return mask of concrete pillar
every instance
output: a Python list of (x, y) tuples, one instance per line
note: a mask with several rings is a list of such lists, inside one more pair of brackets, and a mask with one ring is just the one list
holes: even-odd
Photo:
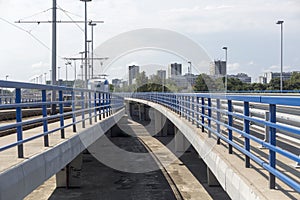
[(124, 136), (124, 134), (122, 130), (121, 130), (117, 124), (115, 125), (110, 129), (108, 130), (107, 134), (109, 135), (110, 133), (111, 137), (117, 137)]
[(220, 185), (216, 177), (215, 176), (207, 166), (207, 175), (208, 185), (211, 186), (220, 186)]
[(142, 119), (142, 113), (141, 108), (141, 104), (138, 104), (138, 117), (141, 122)]
[(129, 101), (125, 101), (125, 114), (130, 115), (130, 102)]
[(158, 111), (155, 110), (154, 112), (155, 128), (155, 132), (157, 136), (167, 136), (167, 120), (165, 116)]
[(175, 138), (175, 151), (178, 152), (184, 152), (189, 148), (190, 144), (189, 142), (182, 133), (176, 126), (174, 126)]
[(174, 129), (175, 125), (168, 119), (167, 120), (167, 127), (168, 125), (167, 130), (167, 134), (170, 135), (175, 135), (175, 130)]
[(62, 187), (70, 188), (79, 187), (81, 186), (81, 179), (82, 161), (82, 153), (81, 153), (72, 161), (69, 164), (56, 174), (56, 186), (57, 188)]

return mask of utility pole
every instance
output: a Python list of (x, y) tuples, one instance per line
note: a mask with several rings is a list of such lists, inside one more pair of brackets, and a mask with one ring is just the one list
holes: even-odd
[(93, 63), (94, 59), (93, 61), (94, 55), (94, 44), (93, 46), (94, 42), (94, 37), (93, 30), (94, 26), (98, 25), (94, 22), (90, 21), (89, 24), (91, 27), (91, 39), (92, 43), (91, 46), (92, 44), (91, 51), (92, 51), (91, 54), (91, 59), (92, 57), (91, 64), (91, 75), (93, 79), (94, 75), (94, 69), (93, 65), (94, 67)]
[(284, 21), (278, 21), (276, 24), (280, 25), (280, 45), (281, 43), (280, 52), (280, 64), (281, 62), (280, 70), (281, 68), (280, 75), (280, 90), (282, 94), (283, 88), (283, 25)]
[(228, 47), (224, 47), (221, 49), (225, 50), (225, 72), (226, 70), (225, 75), (225, 93), (227, 93), (228, 87), (228, 80), (227, 69), (228, 55), (227, 56)]
[[(50, 76), (51, 76), (51, 84), (53, 85), (57, 85), (57, 79), (56, 75), (57, 71), (56, 72), (57, 62), (56, 58), (57, 52), (57, 27), (57, 23), (82, 23), (84, 22), (82, 21), (57, 21), (57, 17), (56, 19), (57, 13), (57, 1), (55, 0), (53, 0), (52, 13), (52, 21), (19, 21), (21, 20), (14, 22), (17, 23), (35, 23), (39, 24), (44, 23), (52, 23), (52, 57), (51, 62), (52, 62), (51, 66), (52, 72)], [(52, 91), (51, 100), (52, 102), (56, 101), (56, 91)], [(51, 109), (51, 113), (54, 114), (55, 114), (56, 110), (56, 104), (52, 104)], [(105, 23), (102, 21), (96, 21), (94, 22), (101, 23)], [(90, 0), (84, 0), (87, 1), (92, 1)], [(85, 19), (85, 21), (84, 23), (87, 24)]]
[[(56, 72), (56, 55), (57, 51), (56, 46), (57, 40), (56, 35), (57, 31), (56, 26), (56, 16), (57, 6), (56, 0), (53, 0), (52, 18), (52, 67), (51, 84), (53, 85), (57, 85)], [(54, 90), (53, 89), (51, 97), (51, 101), (54, 102), (56, 101), (56, 91)], [(56, 112), (56, 104), (51, 104), (51, 113), (54, 115)]]
[(85, 50), (85, 54), (84, 56), (85, 60), (85, 64), (84, 62), (85, 66), (84, 70), (85, 74), (85, 86), (87, 89), (88, 85), (88, 81), (87, 83), (88, 78), (87, 74), (88, 70), (87, 61), (88, 60), (87, 53), (88, 53), (87, 50), (87, 2), (89, 2), (92, 0), (81, 0), (79, 1), (83, 1), (85, 5), (85, 31), (84, 30), (85, 34), (84, 42)]

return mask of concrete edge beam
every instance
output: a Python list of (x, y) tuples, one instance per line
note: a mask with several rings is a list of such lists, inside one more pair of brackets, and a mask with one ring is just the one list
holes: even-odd
[[(67, 140), (47, 150), (42, 153), (30, 158), (27, 160), (5, 171), (0, 174), (0, 200), (15, 199), (22, 199), (49, 178), (54, 175), (69, 163), (87, 147), (93, 143), (120, 120), (125, 115), (125, 109), (123, 109), (114, 114), (114, 115), (103, 120), (91, 127), (83, 130), (78, 134)], [(98, 130), (102, 130), (100, 134)]]
[(155, 103), (144, 100), (137, 99), (131, 98), (125, 98), (125, 101), (131, 101), (135, 102), (142, 103), (151, 107), (160, 112), (168, 118), (184, 135), (189, 141), (195, 149), (199, 154), (210, 170), (215, 176), (220, 184), (227, 193), (232, 199), (237, 199), (252, 200), (265, 199), (265, 197), (255, 188), (243, 178), (238, 171), (236, 171), (232, 168), (230, 163), (222, 159), (222, 155), (217, 152), (213, 148), (216, 142), (208, 139), (204, 140), (198, 134), (194, 134), (196, 127), (190, 124), (186, 123), (182, 123), (182, 119), (180, 118), (172, 112), (171, 112), (165, 107)]

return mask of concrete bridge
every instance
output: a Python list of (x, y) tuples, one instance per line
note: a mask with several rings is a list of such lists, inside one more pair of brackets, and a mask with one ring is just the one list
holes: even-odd
[[(0, 106), (1, 109), (15, 109), (16, 121), (1, 121), (0, 131), (12, 130), (16, 132), (0, 138), (1, 171), (0, 176), (0, 199), (22, 199), (45, 181), (56, 174), (57, 187), (80, 187), (80, 175), (81, 153), (96, 141), (104, 134), (114, 134), (119, 127), (118, 122), (126, 113), (131, 116), (135, 116), (142, 120), (152, 120), (152, 134), (163, 136), (170, 132), (174, 133), (174, 152), (184, 152), (191, 144), (207, 167), (208, 184), (212, 186), (220, 185), (232, 199), (300, 199), (300, 189), (299, 182), (300, 172), (296, 165), (300, 162), (299, 155), (299, 135), (300, 131), (298, 122), (299, 97), (288, 97), (204, 94), (137, 93), (132, 95), (124, 94), (114, 94), (97, 91), (12, 82), (0, 81), (0, 87), (15, 88), (15, 101)], [(22, 91), (26, 89), (37, 90), (41, 92), (39, 102), (22, 102)], [(22, 113), (26, 108), (40, 107), (42, 115), (31, 118), (23, 118)], [(47, 99), (46, 95), (48, 91), (58, 91), (58, 102), (52, 102)], [(54, 104), (58, 106), (58, 114), (47, 115), (47, 107)], [(39, 122), (43, 125), (23, 131), (25, 125), (33, 124)], [(72, 96), (71, 101), (63, 98), (64, 91)], [(71, 105), (71, 111), (64, 111), (64, 107)], [(54, 118), (58, 122), (48, 123)], [(189, 198), (181, 195), (184, 200)]]

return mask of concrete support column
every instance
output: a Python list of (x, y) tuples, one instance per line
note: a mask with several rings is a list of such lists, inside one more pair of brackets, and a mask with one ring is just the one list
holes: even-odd
[(208, 185), (211, 186), (220, 186), (220, 185), (217, 179), (210, 169), (207, 167), (207, 175)]
[(176, 126), (174, 126), (175, 138), (175, 151), (178, 152), (184, 152), (189, 148), (190, 144), (189, 142), (182, 133)]
[(157, 136), (167, 136), (167, 120), (165, 116), (158, 111), (155, 110), (154, 112), (155, 128), (155, 132)]
[(175, 130), (174, 129), (175, 125), (168, 119), (167, 120), (167, 134), (170, 135), (175, 135)]
[(115, 125), (110, 129), (107, 131), (108, 136), (110, 133), (111, 137), (119, 137), (123, 135), (124, 135), (123, 132), (117, 124)]
[(72, 161), (69, 164), (56, 174), (56, 186), (57, 188), (62, 187), (70, 188), (79, 187), (81, 186), (81, 179), (82, 161), (82, 153), (81, 153)]
[(131, 114), (130, 109), (130, 102), (129, 101), (125, 101), (125, 114), (130, 115)]

